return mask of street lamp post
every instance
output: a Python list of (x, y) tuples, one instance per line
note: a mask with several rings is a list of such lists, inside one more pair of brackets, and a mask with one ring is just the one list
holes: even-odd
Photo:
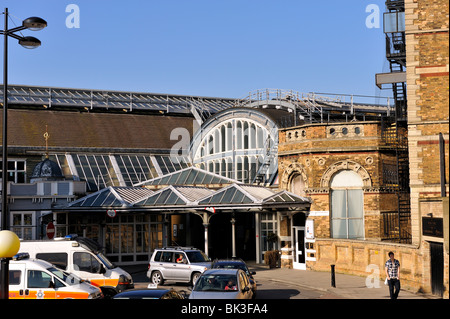
[[(31, 17), (23, 21), (21, 26), (10, 29), (8, 29), (8, 8), (5, 8), (4, 13), (4, 30), (0, 30), (0, 34), (4, 35), (4, 49), (3, 72), (3, 109), (2, 154), (2, 198), (1, 224), (2, 230), (8, 230), (8, 210), (7, 189), (8, 181), (7, 136), (7, 123), (8, 99), (7, 95), (8, 85), (8, 70), (7, 66), (8, 62), (8, 36), (18, 40), (19, 44), (26, 48), (30, 49), (35, 48), (41, 45), (41, 43), (38, 39), (28, 36), (24, 37), (14, 33), (27, 29), (33, 31), (37, 31), (41, 30), (47, 26), (47, 22), (41, 18), (35, 17)], [(0, 299), (8, 299), (9, 291), (9, 258), (1, 258), (0, 289)], [(5, 244), (0, 241), (0, 245)]]

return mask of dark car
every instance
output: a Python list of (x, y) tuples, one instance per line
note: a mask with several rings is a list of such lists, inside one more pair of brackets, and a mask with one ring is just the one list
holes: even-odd
[(212, 269), (216, 268), (221, 269), (240, 269), (244, 271), (247, 275), (249, 278), (252, 287), (253, 295), (254, 296), (256, 296), (257, 287), (256, 282), (253, 277), (256, 273), (257, 272), (250, 272), (246, 264), (243, 260), (239, 259), (225, 259), (221, 260), (215, 260), (212, 265), (211, 268)]
[(168, 290), (169, 289), (131, 289), (115, 295), (112, 299), (186, 299), (186, 294), (183, 292), (178, 292), (172, 289)]

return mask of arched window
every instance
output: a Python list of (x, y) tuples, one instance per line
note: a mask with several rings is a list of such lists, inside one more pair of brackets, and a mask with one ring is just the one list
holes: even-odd
[(251, 123), (249, 127), (249, 148), (251, 149), (255, 149), (256, 147), (256, 128), (255, 124)]
[(264, 132), (262, 128), (258, 126), (257, 129), (257, 134), (256, 132), (257, 138), (257, 148), (263, 148), (264, 146)]
[(236, 148), (238, 149), (242, 149), (243, 134), (242, 125), (241, 121), (237, 121), (236, 130)]
[(249, 160), (248, 156), (244, 156), (243, 171), (243, 181), (246, 183), (250, 182), (249, 181)]
[(236, 157), (236, 177), (235, 179), (239, 181), (242, 181), (243, 179), (243, 160), (241, 156), (237, 156), (239, 157)]
[(248, 122), (244, 122), (243, 129), (243, 134), (244, 138), (243, 147), (245, 149), (249, 149), (249, 126)]
[(292, 177), (290, 183), (289, 188), (290, 192), (301, 196), (305, 196), (305, 182), (302, 175), (298, 174), (296, 174), (296, 175)]
[(208, 143), (207, 147), (208, 155), (210, 155), (214, 153), (213, 150), (214, 152), (213, 136), (212, 134), (211, 134), (208, 139)]
[(231, 151), (232, 149), (233, 137), (233, 133), (232, 124), (230, 123), (228, 123), (226, 129), (226, 137), (227, 135), (226, 142), (226, 149), (227, 151)]
[(364, 239), (363, 192), (363, 182), (361, 177), (355, 172), (351, 170), (342, 170), (334, 175), (331, 181), (331, 232), (332, 238)]
[(224, 125), (222, 126), (221, 127), (221, 152), (225, 152), (226, 150), (226, 126)]
[(220, 131), (221, 130), (217, 128), (214, 132), (214, 149), (213, 153), (215, 154), (221, 152), (220, 141), (221, 143)]

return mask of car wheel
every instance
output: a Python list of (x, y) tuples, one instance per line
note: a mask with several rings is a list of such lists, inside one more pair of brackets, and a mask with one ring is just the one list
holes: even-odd
[(151, 280), (153, 284), (159, 285), (163, 285), (164, 281), (162, 274), (158, 271), (156, 271), (152, 273)]
[(201, 273), (197, 272), (196, 272), (192, 274), (192, 277), (191, 282), (192, 286), (194, 286), (196, 282), (201, 275)]

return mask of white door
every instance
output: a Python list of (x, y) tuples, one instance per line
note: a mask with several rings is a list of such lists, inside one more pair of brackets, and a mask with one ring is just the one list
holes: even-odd
[(293, 261), (293, 268), (296, 269), (306, 270), (306, 264), (305, 241), (305, 228), (304, 226), (298, 227), (300, 226), (293, 226), (293, 235), (294, 249), (293, 254), (294, 252)]

